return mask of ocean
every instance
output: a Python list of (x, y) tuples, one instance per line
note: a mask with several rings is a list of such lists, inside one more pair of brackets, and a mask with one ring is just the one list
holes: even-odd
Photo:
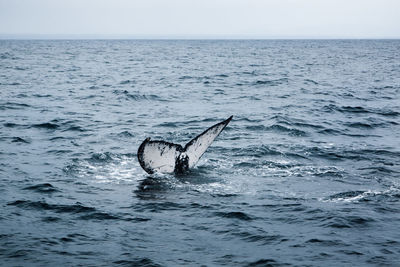
[[(0, 266), (353, 266), (400, 266), (400, 40), (0, 40)], [(183, 145), (212, 125), (233, 115), (233, 119), (192, 170), (187, 175), (159, 174), (149, 175), (139, 166), (136, 150), (146, 137)]]

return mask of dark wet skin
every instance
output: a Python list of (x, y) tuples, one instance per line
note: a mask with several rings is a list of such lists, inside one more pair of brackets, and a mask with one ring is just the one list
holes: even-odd
[(176, 158), (175, 165), (174, 173), (177, 174), (183, 174), (188, 172), (189, 168), (189, 158), (187, 155), (181, 154), (180, 156)]

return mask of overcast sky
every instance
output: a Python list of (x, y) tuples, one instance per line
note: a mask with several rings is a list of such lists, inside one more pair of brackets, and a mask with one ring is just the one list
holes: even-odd
[(283, 38), (400, 38), (400, 0), (140, 0), (0, 0), (0, 34), (69, 34), (155, 36), (176, 36), (180, 37), (189, 36), (234, 37)]

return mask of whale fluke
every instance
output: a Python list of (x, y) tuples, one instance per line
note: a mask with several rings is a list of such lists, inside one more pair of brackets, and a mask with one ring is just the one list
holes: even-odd
[(198, 161), (215, 139), (229, 123), (233, 116), (230, 116), (229, 118), (212, 126), (199, 135), (194, 138), (183, 147), (181, 145), (157, 140), (153, 141), (149, 138), (146, 138), (139, 147), (137, 155), (140, 165), (147, 173), (151, 174), (155, 172), (168, 173), (185, 173), (189, 168), (193, 168)]

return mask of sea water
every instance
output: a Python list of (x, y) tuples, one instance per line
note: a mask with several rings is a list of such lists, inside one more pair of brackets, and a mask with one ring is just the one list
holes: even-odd
[[(400, 40), (0, 40), (0, 264), (6, 266), (89, 266), (248, 266), (400, 266)], [(137, 148), (146, 137), (184, 145), (201, 132), (231, 115), (233, 119), (189, 174), (182, 176), (165, 174), (147, 175), (137, 161)]]

